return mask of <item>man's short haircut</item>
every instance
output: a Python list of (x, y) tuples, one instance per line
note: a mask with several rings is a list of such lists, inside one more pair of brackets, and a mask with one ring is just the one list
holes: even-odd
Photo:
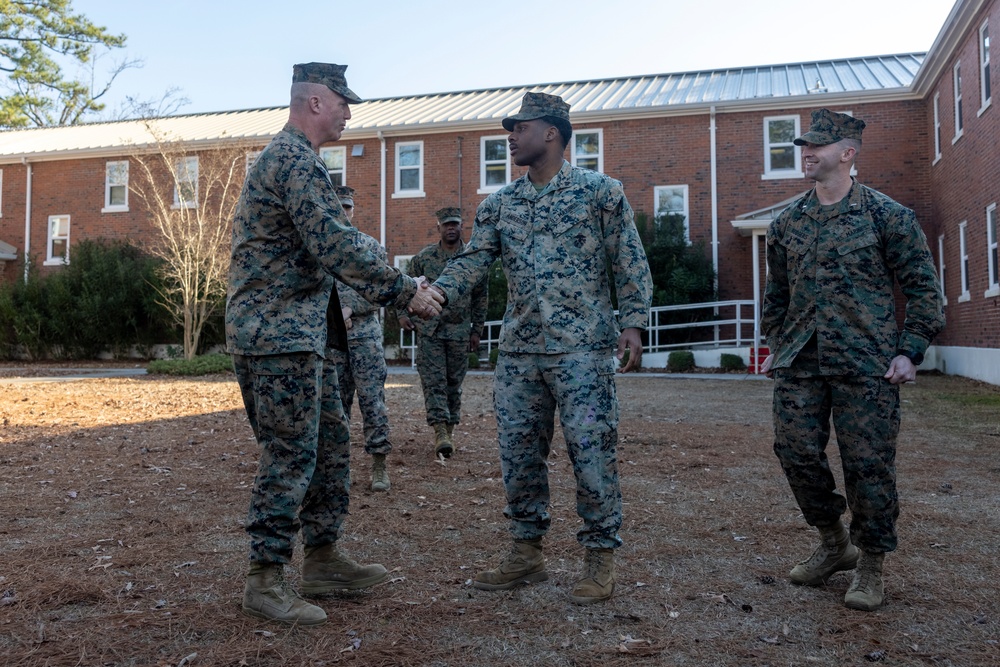
[(558, 129), (562, 141), (562, 145), (564, 149), (569, 143), (571, 139), (573, 131), (571, 123), (564, 119), (552, 116), (544, 116), (539, 119), (554, 126)]
[(846, 138), (841, 140), (846, 146), (850, 147), (855, 149), (856, 153), (860, 153), (862, 146), (861, 140), (852, 138)]

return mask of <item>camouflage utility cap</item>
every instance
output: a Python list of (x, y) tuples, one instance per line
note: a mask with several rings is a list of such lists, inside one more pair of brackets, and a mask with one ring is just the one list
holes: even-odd
[(311, 62), (313, 63), (297, 64), (293, 66), (293, 83), (305, 82), (325, 85), (334, 92), (342, 96), (351, 103), (357, 104), (363, 101), (360, 97), (349, 88), (346, 81), (345, 72), (347, 65)]
[(826, 145), (838, 142), (843, 139), (854, 139), (858, 141), (862, 141), (862, 132), (866, 125), (864, 121), (842, 113), (833, 112), (827, 109), (819, 109), (812, 112), (811, 124), (808, 132), (793, 140), (793, 144), (801, 146), (806, 144), (821, 145)]
[(354, 197), (355, 189), (348, 186), (335, 186), (335, 193), (343, 207), (354, 207)]
[(435, 214), (438, 219), (439, 224), (443, 224), (451, 222), (462, 224), (461, 210), (457, 207), (445, 207), (438, 210)]
[(544, 93), (528, 92), (523, 96), (521, 107), (518, 113), (503, 119), (502, 124), (507, 131), (512, 131), (515, 124), (520, 121), (532, 120), (548, 116), (562, 119), (569, 123), (569, 112), (570, 106), (558, 96)]

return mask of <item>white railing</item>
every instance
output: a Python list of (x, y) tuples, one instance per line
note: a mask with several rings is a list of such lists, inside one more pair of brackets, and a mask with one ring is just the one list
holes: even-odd
[[(755, 356), (760, 343), (753, 300), (730, 300), (702, 303), (655, 307), (650, 310), (647, 322), (647, 339), (646, 352), (661, 352), (677, 349), (689, 349), (697, 347), (737, 347), (750, 346)], [(488, 361), (492, 351), (498, 345), (502, 321), (486, 322), (479, 350), (481, 361)], [(400, 331), (400, 353), (410, 355), (411, 365), (415, 365), (415, 340), (413, 332)], [(701, 316), (704, 321), (691, 321), (671, 324), (663, 323), (667, 318), (666, 313), (690, 312)], [(666, 332), (692, 329), (705, 331), (693, 331), (686, 341), (677, 343), (666, 343)]]

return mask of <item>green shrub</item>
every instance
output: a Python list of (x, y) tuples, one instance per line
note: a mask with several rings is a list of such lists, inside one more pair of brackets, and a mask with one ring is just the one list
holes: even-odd
[(478, 354), (474, 352), (468, 352), (468, 369), (476, 369), (480, 368), (480, 360)]
[[(155, 343), (170, 342), (177, 332), (164, 309), (156, 303), (155, 270), (157, 262), (129, 243), (98, 240), (85, 240), (73, 245), (70, 263), (42, 274), (29, 261), (26, 280), (17, 279), (0, 285), (0, 352), (7, 356), (23, 351), (33, 358), (52, 356), (71, 358), (94, 358), (102, 352), (124, 353), (132, 347), (147, 348)], [(16, 275), (24, 275), (23, 263)]]
[(163, 359), (150, 362), (147, 368), (148, 374), (160, 374), (184, 376), (194, 376), (233, 372), (233, 364), (230, 356), (222, 354), (209, 354), (195, 357), (191, 360), (179, 359)]
[(723, 371), (746, 371), (746, 365), (741, 356), (727, 353), (722, 353), (721, 358), (720, 365)]
[(695, 365), (693, 352), (685, 350), (671, 351), (668, 356), (667, 369), (670, 372), (686, 372), (694, 369)]
[(498, 359), (499, 353), (499, 348), (493, 348), (489, 355), (489, 362), (491, 366), (496, 367)]

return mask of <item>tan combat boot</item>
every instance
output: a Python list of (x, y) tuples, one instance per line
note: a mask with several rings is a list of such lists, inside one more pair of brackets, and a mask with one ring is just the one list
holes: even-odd
[(611, 598), (615, 587), (615, 571), (613, 549), (606, 548), (586, 550), (584, 569), (580, 579), (576, 584), (570, 596), (571, 600), (578, 604), (589, 604), (604, 601)]
[(474, 578), (473, 586), (478, 589), (491, 591), (511, 589), (519, 585), (541, 582), (548, 579), (548, 575), (545, 569), (545, 561), (542, 553), (541, 538), (531, 540), (515, 540), (511, 551), (496, 569), (480, 571)]
[(384, 581), (388, 576), (386, 568), (380, 564), (361, 565), (339, 551), (333, 543), (320, 546), (306, 547), (302, 571), (301, 592), (307, 595), (319, 595), (339, 590), (352, 590), (366, 588)]
[(882, 606), (884, 598), (884, 589), (882, 577), (884, 554), (862, 551), (857, 566), (852, 583), (845, 596), (845, 604), (847, 608), (866, 611), (874, 611)]
[(386, 466), (386, 456), (383, 454), (374, 454), (372, 458), (371, 490), (378, 492), (387, 492), (391, 489), (391, 484)]
[(835, 523), (828, 526), (816, 526), (822, 538), (821, 544), (809, 558), (797, 564), (790, 572), (790, 578), (793, 584), (815, 586), (823, 584), (835, 572), (855, 569), (859, 556), (859, 550), (850, 541), (849, 535), (839, 518)]
[(283, 565), (267, 563), (252, 563), (246, 581), (242, 606), (243, 614), (287, 624), (314, 625), (323, 623), (328, 619), (324, 610), (301, 599), (291, 587), (284, 580)]
[(433, 425), (435, 436), (435, 454), (448, 459), (453, 454), (454, 450), (453, 444), (450, 437), (446, 423), (435, 423)]

